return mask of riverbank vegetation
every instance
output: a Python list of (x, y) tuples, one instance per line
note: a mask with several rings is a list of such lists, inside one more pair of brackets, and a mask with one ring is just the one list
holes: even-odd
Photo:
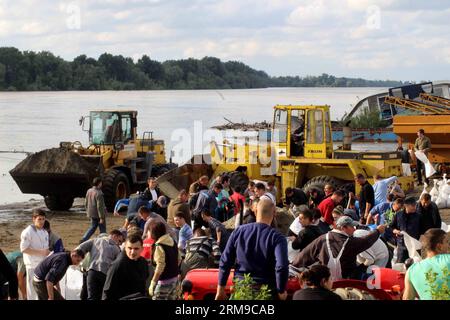
[(68, 90), (140, 90), (163, 89), (236, 89), (278, 87), (387, 87), (403, 85), (401, 81), (377, 81), (342, 77), (340, 78), (325, 74), (319, 76), (293, 77), (271, 77), (266, 72), (253, 69), (241, 62), (235, 61), (223, 62), (217, 58), (211, 57), (206, 57), (202, 59), (193, 59), (171, 60), (160, 62), (152, 59), (146, 55), (134, 62), (132, 58), (104, 53), (96, 59), (81, 55), (77, 57), (72, 61), (67, 61), (49, 52), (20, 51), (16, 48), (10, 47), (0, 47), (0, 91), (25, 91)]

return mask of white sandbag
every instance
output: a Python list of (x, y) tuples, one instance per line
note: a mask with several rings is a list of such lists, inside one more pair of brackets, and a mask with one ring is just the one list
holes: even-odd
[(447, 208), (450, 208), (450, 194), (447, 199)]
[(80, 300), (80, 294), (82, 289), (83, 279), (83, 275), (76, 266), (70, 266), (67, 270), (65, 276), (61, 279), (60, 283), (61, 293), (63, 297), (67, 300)]
[(403, 239), (406, 247), (407, 248), (409, 257), (413, 259), (415, 261), (413, 262), (418, 262), (422, 260), (421, 256), (420, 255), (417, 251), (421, 249), (422, 249), (422, 243), (416, 239), (412, 237), (407, 233), (404, 230), (400, 233), (403, 235)]
[(443, 209), (447, 208), (447, 199), (449, 198), (445, 198), (440, 195), (439, 195), (436, 200), (435, 202), (438, 208), (439, 209)]
[(291, 264), (299, 252), (301, 250), (294, 250), (292, 247), (292, 241), (288, 238), (287, 237), (288, 247), (288, 259)]
[(303, 228), (303, 227), (300, 222), (298, 218), (295, 218), (291, 225), (290, 225), (289, 229), (296, 235), (298, 235)]
[(404, 263), (392, 263), (392, 269), (400, 272), (406, 272), (406, 267)]
[(424, 152), (420, 151), (416, 151), (415, 154), (417, 159), (424, 163), (425, 169), (425, 175), (427, 178), (431, 176), (436, 173), (436, 171), (429, 160), (428, 159)]
[(397, 254), (398, 250), (396, 246), (393, 251), (393, 257), (391, 261), (392, 269), (398, 271), (402, 272), (406, 272), (406, 267), (404, 263), (397, 263)]
[(450, 231), (450, 225), (448, 225), (444, 222), (441, 222), (441, 229), (447, 233), (449, 233)]
[(443, 185), (442, 190), (442, 194), (447, 196), (450, 195), (450, 186), (448, 182), (447, 183)]
[(411, 176), (412, 174), (411, 167), (409, 163), (402, 163), (402, 167), (403, 175), (406, 176)]
[(431, 188), (430, 192), (430, 196), (435, 197), (437, 198), (439, 195), (439, 191), (438, 189), (439, 183), (438, 179), (433, 179), (433, 188)]

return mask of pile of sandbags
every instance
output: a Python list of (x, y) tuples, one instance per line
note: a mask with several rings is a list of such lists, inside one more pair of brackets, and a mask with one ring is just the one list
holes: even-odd
[(429, 193), (431, 196), (431, 200), (436, 203), (439, 209), (450, 208), (450, 180), (446, 179), (446, 174), (444, 174), (443, 179), (443, 180), (434, 179), (433, 182), (434, 182), (433, 187)]

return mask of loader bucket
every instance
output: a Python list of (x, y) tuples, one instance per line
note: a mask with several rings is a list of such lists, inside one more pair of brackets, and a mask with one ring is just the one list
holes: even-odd
[(157, 180), (159, 189), (167, 196), (172, 199), (176, 198), (181, 190), (185, 190), (188, 191), (190, 185), (204, 175), (211, 177), (213, 170), (213, 166), (205, 162), (206, 157), (210, 157), (207, 155), (203, 157), (201, 156), (194, 156), (193, 158), (183, 165), (173, 169), (158, 177)]
[(84, 197), (87, 189), (89, 188), (94, 177), (99, 176), (102, 168), (100, 156), (84, 156), (64, 148), (53, 148), (44, 150), (31, 155), (26, 158), (9, 172), (23, 193), (41, 194), (42, 196), (53, 194), (63, 194), (70, 195), (74, 197)]

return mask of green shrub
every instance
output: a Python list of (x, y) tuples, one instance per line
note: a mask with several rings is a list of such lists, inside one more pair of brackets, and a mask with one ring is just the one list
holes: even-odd
[(271, 295), (270, 290), (267, 285), (258, 286), (249, 274), (245, 274), (243, 279), (235, 279), (230, 300), (271, 300)]

